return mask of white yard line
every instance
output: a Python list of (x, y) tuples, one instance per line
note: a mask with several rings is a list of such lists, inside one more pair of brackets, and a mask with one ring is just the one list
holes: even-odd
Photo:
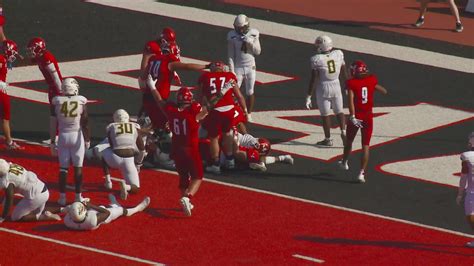
[(40, 240), (50, 242), (61, 245), (70, 247), (89, 251), (93, 252), (107, 255), (124, 259), (126, 260), (138, 262), (151, 265), (164, 265), (164, 264), (157, 262), (143, 259), (122, 254), (108, 251), (95, 248), (77, 244), (75, 244), (63, 241), (45, 237), (27, 233), (10, 229), (4, 228), (0, 228), (0, 231), (31, 238)]
[[(314, 43), (316, 36), (325, 34), (330, 36), (333, 40), (336, 47), (346, 50), (361, 53), (390, 58), (403, 61), (469, 73), (474, 73), (474, 60), (472, 59), (449, 55), (410, 47), (402, 46), (349, 36), (289, 25), (263, 20), (251, 18), (251, 25), (256, 28), (263, 34), (306, 43)], [(229, 14), (190, 7), (161, 3), (151, 0), (88, 0), (87, 2), (118, 8), (190, 21), (227, 28), (232, 28), (234, 19), (236, 14)], [(262, 43), (262, 52), (265, 52), (265, 46), (271, 44)]]
[(297, 254), (295, 254), (291, 256), (293, 257), (309, 261), (313, 262), (320, 263), (320, 264), (326, 262), (323, 260), (319, 259), (310, 257)]

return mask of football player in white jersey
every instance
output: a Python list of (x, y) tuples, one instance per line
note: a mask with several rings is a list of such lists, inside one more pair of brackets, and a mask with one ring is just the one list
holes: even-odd
[(94, 230), (98, 228), (103, 224), (107, 224), (122, 216), (130, 216), (147, 208), (150, 202), (150, 198), (146, 197), (140, 204), (132, 208), (125, 208), (120, 205), (112, 194), (109, 194), (110, 203), (109, 207), (99, 206), (92, 204), (87, 200), (83, 202), (75, 202), (62, 210), (67, 214), (64, 218), (64, 223), (67, 228), (81, 231)]
[(11, 216), (11, 221), (33, 221), (56, 220), (61, 220), (60, 216), (54, 213), (59, 212), (59, 208), (48, 208), (44, 206), (49, 198), (49, 192), (45, 184), (40, 180), (38, 178), (36, 174), (27, 170), (18, 164), (9, 163), (2, 159), (0, 159), (0, 189), (5, 189), (5, 197), (2, 216), (0, 218), (0, 223), (6, 219), (13, 203), (14, 192), (24, 196), (15, 207)]
[(336, 115), (341, 131), (341, 138), (345, 143), (345, 119), (343, 111), (343, 100), (339, 78), (341, 73), (345, 83), (349, 75), (345, 66), (344, 56), (342, 51), (337, 49), (333, 49), (333, 44), (331, 38), (323, 35), (316, 38), (315, 43), (317, 54), (311, 57), (311, 67), (312, 69), (306, 101), (306, 108), (309, 109), (313, 106), (311, 99), (313, 92), (315, 82), (316, 84), (316, 99), (318, 108), (322, 118), (325, 139), (316, 143), (319, 146), (327, 147), (334, 146), (330, 135), (331, 121), (330, 116), (331, 108)]
[[(61, 206), (66, 206), (66, 181), (70, 164), (74, 166), (75, 188), (75, 201), (84, 201), (81, 195), (82, 185), (82, 169), (85, 150), (89, 148), (90, 144), (90, 134), (88, 126), (88, 116), (86, 106), (88, 100), (84, 97), (79, 95), (79, 83), (73, 78), (67, 78), (62, 81), (61, 89), (63, 95), (55, 96), (52, 100), (52, 105), (54, 105), (55, 111), (53, 115), (56, 119), (57, 123), (53, 122), (50, 129), (51, 147), (52, 154), (56, 154), (56, 147), (60, 166), (59, 181), (59, 186), (60, 196), (58, 202)], [(56, 137), (56, 123), (58, 126), (58, 144), (55, 143)]]
[[(456, 196), (456, 201), (460, 206), (464, 198), (464, 206), (466, 218), (473, 231), (474, 229), (474, 165), (474, 132), (472, 132), (468, 139), (468, 143), (469, 151), (463, 152), (460, 157), (462, 162), (461, 178), (460, 179), (457, 197)], [(466, 244), (467, 247), (474, 248), (474, 239)]]
[(239, 88), (241, 88), (243, 82), (245, 85), (247, 99), (248, 113), (247, 120), (252, 123), (251, 113), (253, 110), (255, 102), (254, 88), (256, 77), (256, 68), (255, 57), (261, 53), (261, 48), (259, 38), (259, 31), (256, 29), (250, 28), (248, 16), (241, 14), (234, 19), (234, 30), (229, 31), (227, 35), (228, 49), (228, 60), (230, 71), (236, 74)]
[(109, 171), (109, 167), (119, 169), (126, 182), (121, 182), (121, 198), (126, 199), (129, 192), (134, 194), (138, 192), (140, 185), (138, 170), (137, 171), (136, 163), (140, 165), (146, 155), (143, 139), (139, 136), (140, 125), (130, 121), (129, 115), (124, 109), (119, 109), (114, 112), (113, 117), (114, 122), (107, 126), (107, 133), (108, 141), (110, 146), (102, 152), (103, 163), (103, 167), (105, 175), (105, 187), (109, 189), (113, 188)]

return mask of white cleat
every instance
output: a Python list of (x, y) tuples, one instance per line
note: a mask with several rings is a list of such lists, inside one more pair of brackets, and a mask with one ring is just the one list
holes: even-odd
[(126, 200), (128, 196), (128, 192), (127, 190), (125, 181), (121, 181), (120, 184), (120, 197), (122, 200)]
[(292, 165), (294, 164), (294, 160), (291, 155), (285, 155), (285, 159), (284, 157), (283, 162), (288, 164)]
[(364, 171), (361, 171), (358, 176), (357, 179), (357, 180), (359, 183), (363, 183), (367, 182), (365, 180), (365, 175)]
[(138, 207), (138, 211), (140, 212), (146, 209), (149, 205), (151, 201), (150, 197), (145, 197), (143, 201), (136, 207)]
[(249, 167), (254, 170), (259, 170), (257, 171), (265, 172), (267, 169), (264, 163), (262, 162), (258, 163), (249, 163)]
[(348, 162), (346, 161), (344, 164), (343, 160), (340, 160), (337, 162), (340, 169), (341, 168), (343, 170), (349, 170)]
[(50, 211), (44, 211), (43, 213), (44, 217), (46, 217), (50, 219), (48, 220), (53, 220), (60, 221), (61, 219), (61, 217), (59, 215), (51, 213)]
[(187, 216), (191, 216), (191, 211), (193, 208), (194, 207), (191, 203), (189, 198), (187, 197), (182, 197), (180, 200), (180, 202), (182, 206), (183, 210), (186, 215)]
[(112, 186), (112, 181), (107, 179), (106, 177), (104, 184), (104, 186), (107, 190), (111, 190), (113, 185)]
[(208, 172), (216, 174), (220, 174), (221, 172), (220, 167), (215, 165), (210, 165), (212, 166), (206, 166), (206, 172)]
[(224, 165), (225, 168), (228, 169), (234, 169), (235, 167), (235, 160), (233, 159), (231, 160), (225, 160)]
[(253, 121), (252, 117), (250, 113), (248, 113), (247, 116), (247, 121), (250, 123), (254, 122)]

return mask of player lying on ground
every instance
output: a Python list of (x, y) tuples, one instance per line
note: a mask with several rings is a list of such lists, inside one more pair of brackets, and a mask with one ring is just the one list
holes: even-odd
[(59, 208), (53, 208), (45, 206), (49, 198), (49, 191), (44, 183), (38, 178), (36, 174), (27, 170), (18, 164), (9, 163), (2, 159), (0, 159), (0, 189), (5, 189), (5, 197), (3, 207), (3, 212), (0, 218), (0, 223), (6, 219), (13, 203), (14, 193), (18, 193), (24, 197), (19, 202), (15, 207), (11, 216), (11, 221), (33, 221), (56, 220), (62, 220), (56, 213), (59, 212)]
[[(464, 199), (464, 206), (466, 218), (467, 221), (471, 227), (472, 230), (474, 230), (474, 169), (474, 132), (472, 132), (468, 139), (468, 146), (469, 150), (461, 154), (462, 167), (460, 180), (459, 185), (458, 193), (456, 199), (457, 204), (461, 205)], [(466, 244), (467, 247), (474, 248), (474, 239)]]
[(64, 223), (67, 228), (75, 230), (94, 230), (98, 228), (103, 224), (107, 224), (122, 216), (131, 216), (146, 209), (150, 203), (150, 198), (146, 197), (140, 204), (132, 208), (125, 208), (120, 205), (112, 194), (109, 194), (110, 203), (109, 207), (97, 206), (88, 201), (80, 202), (75, 202), (62, 210), (66, 215), (64, 218)]

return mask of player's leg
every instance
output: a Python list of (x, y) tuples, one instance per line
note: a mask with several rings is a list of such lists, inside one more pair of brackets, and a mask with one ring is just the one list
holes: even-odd
[(11, 134), (10, 119), (11, 115), (10, 108), (11, 110), (10, 103), (10, 99), (8, 95), (2, 92), (0, 92), (0, 107), (1, 105), (0, 114), (0, 118), (2, 121), (2, 128), (5, 138), (5, 142), (9, 150), (10, 149), (18, 149), (21, 147), (13, 141)]
[(103, 170), (105, 182), (104, 180), (104, 187), (109, 190), (113, 189), (112, 188), (112, 184), (109, 167), (108, 166), (104, 158), (102, 158), (101, 163), (102, 168)]
[(358, 128), (351, 123), (347, 124), (347, 133), (346, 142), (344, 145), (344, 149), (343, 156), (342, 160), (338, 161), (339, 167), (344, 170), (349, 170), (348, 162), (349, 156), (352, 150), (352, 145), (356, 135), (358, 131)]
[(316, 92), (317, 96), (317, 105), (321, 116), (325, 138), (325, 139), (316, 143), (316, 145), (323, 146), (332, 146), (332, 141), (330, 137), (331, 117), (330, 119), (331, 105), (331, 101), (327, 98), (323, 98), (321, 91), (322, 91), (319, 87)]
[[(340, 93), (335, 97), (334, 98), (333, 97), (331, 102), (333, 110), (336, 115), (341, 132), (341, 137), (343, 144), (345, 143), (346, 139), (346, 120), (343, 109), (343, 103), (342, 94)], [(340, 87), (339, 89), (338, 87), (338, 92), (340, 92)]]
[(285, 155), (271, 156), (262, 156), (262, 158), (265, 164), (267, 165), (277, 163), (284, 163), (293, 165), (294, 164), (294, 160), (292, 156), (288, 154), (283, 154)]
[(108, 189), (112, 189), (112, 183), (110, 174), (109, 167), (111, 168), (118, 169), (120, 165), (120, 157), (114, 154), (112, 148), (108, 147), (102, 151), (102, 166), (104, 173), (105, 177), (105, 181), (104, 186)]
[(458, 9), (454, 0), (448, 0), (448, 2), (450, 6), (451, 11), (456, 20), (456, 25), (455, 30), (458, 32), (462, 32), (463, 28), (460, 18)]
[(222, 141), (223, 145), (223, 150), (225, 157), (225, 165), (224, 163), (225, 168), (230, 169), (236, 168), (235, 167), (235, 162), (233, 154), (234, 154), (234, 132), (232, 128), (234, 116), (234, 110), (233, 110), (226, 112), (222, 113), (222, 132), (224, 132)]
[(361, 130), (362, 153), (361, 160), (361, 168), (360, 172), (358, 176), (358, 181), (364, 184), (369, 160), (370, 146), (370, 142), (373, 130), (373, 120), (371, 116), (370, 116), (363, 119), (363, 126), (364, 126)]
[(81, 202), (85, 200), (82, 196), (82, 192), (83, 174), (82, 170), (84, 158), (85, 150), (85, 144), (82, 132), (78, 133), (74, 133), (75, 137), (74, 141), (74, 145), (72, 151), (72, 156), (71, 160), (74, 167), (75, 190), (75, 201), (79, 201)]
[(219, 155), (220, 151), (219, 140), (219, 136), (221, 133), (222, 127), (220, 121), (220, 116), (217, 111), (211, 111), (209, 115), (209, 124), (207, 128), (209, 137), (210, 143), (209, 147), (212, 164), (206, 167), (206, 171), (208, 171), (216, 174), (220, 174), (220, 166)]
[(126, 188), (128, 193), (135, 194), (139, 192), (140, 184), (139, 175), (137, 169), (135, 165), (134, 157), (129, 157), (127, 158), (122, 158), (122, 162), (120, 168), (120, 170), (126, 182)]
[(57, 150), (60, 170), (59, 168), (59, 179), (58, 183), (60, 195), (58, 200), (58, 204), (62, 206), (66, 206), (66, 186), (69, 166), (71, 161), (71, 155), (70, 148), (68, 144), (70, 138), (69, 134), (60, 132), (58, 138), (58, 143)]
[[(473, 231), (474, 231), (474, 194), (472, 193), (467, 193), (465, 194), (464, 203), (464, 209), (466, 220), (470, 226)], [(474, 239), (466, 243), (466, 246), (472, 248), (474, 248)]]
[(414, 25), (414, 26), (419, 27), (420, 27), (424, 24), (424, 20), (425, 14), (427, 10), (428, 2), (429, 4), (430, 0), (420, 0), (420, 4), (419, 15), (418, 19)]
[(256, 71), (255, 66), (251, 66), (253, 67), (247, 67), (245, 73), (245, 85), (247, 98), (248, 100), (247, 104), (248, 110), (248, 115), (247, 117), (249, 122), (252, 122), (252, 119), (251, 114), (253, 111), (255, 103), (255, 96), (254, 89), (256, 77)]
[(60, 216), (48, 212), (44, 212), (45, 205), (49, 197), (49, 192), (44, 184), (43, 191), (33, 198), (29, 199), (23, 198), (18, 204), (15, 208), (12, 214), (12, 221), (21, 221), (26, 222), (30, 221), (47, 220), (60, 220)]

